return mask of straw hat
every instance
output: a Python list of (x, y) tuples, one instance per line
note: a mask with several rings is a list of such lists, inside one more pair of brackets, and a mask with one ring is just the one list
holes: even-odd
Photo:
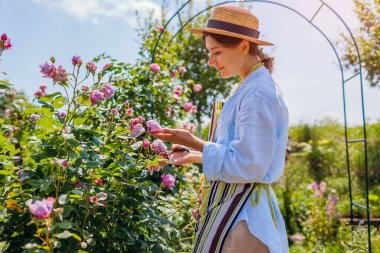
[(258, 31), (259, 25), (259, 20), (253, 13), (248, 10), (235, 6), (224, 5), (226, 6), (218, 6), (213, 9), (211, 16), (208, 20), (205, 28), (188, 28), (189, 31), (197, 35), (202, 35), (202, 32), (207, 32), (225, 35), (239, 38), (256, 43), (256, 44), (265, 46), (269, 46), (273, 45), (272, 43), (258, 39), (260, 32)]

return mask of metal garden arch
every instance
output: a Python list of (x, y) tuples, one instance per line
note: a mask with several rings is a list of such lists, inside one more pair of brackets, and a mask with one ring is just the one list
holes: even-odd
[[(344, 117), (345, 133), (346, 158), (350, 203), (350, 225), (353, 225), (353, 206), (366, 211), (368, 232), (368, 252), (372, 252), (371, 246), (370, 213), (368, 194), (369, 194), (368, 183), (368, 172), (366, 127), (364, 103), (362, 73), (361, 59), (357, 44), (353, 35), (347, 24), (335, 10), (322, 0), (318, 0), (321, 3), (319, 7), (310, 19), (298, 11), (286, 5), (274, 1), (264, 0), (246, 0), (224, 1), (206, 8), (196, 14), (183, 24), (180, 12), (191, 0), (189, 0), (181, 6), (167, 22), (157, 40), (151, 55), (151, 62), (153, 63), (155, 59), (155, 54), (159, 40), (161, 39), (163, 33), (172, 20), (177, 16), (181, 26), (169, 41), (166, 47), (167, 48), (173, 40), (183, 29), (187, 25), (200, 14), (216, 6), (231, 3), (254, 2), (258, 2), (276, 5), (287, 9), (298, 15), (320, 32), (330, 45), (336, 56), (340, 67), (342, 84)], [(344, 26), (348, 32), (355, 46), (358, 59), (359, 71), (353, 75), (347, 78), (345, 78), (343, 71), (342, 63), (338, 53), (332, 42), (322, 30), (313, 23), (313, 21), (323, 7), (324, 7), (333, 13)], [(363, 138), (359, 139), (348, 139), (347, 134), (346, 96), (345, 87), (346, 83), (358, 75), (360, 78), (360, 90), (362, 109), (362, 120)], [(364, 159), (365, 181), (366, 205), (364, 206), (354, 201), (352, 195), (351, 175), (349, 153), (348, 145), (352, 143), (357, 143), (359, 142), (363, 142)]]

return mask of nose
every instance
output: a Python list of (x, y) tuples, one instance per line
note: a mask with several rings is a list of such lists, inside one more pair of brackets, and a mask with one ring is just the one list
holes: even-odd
[(215, 66), (216, 66), (214, 58), (212, 55), (212, 53), (209, 57), (208, 64), (210, 67)]

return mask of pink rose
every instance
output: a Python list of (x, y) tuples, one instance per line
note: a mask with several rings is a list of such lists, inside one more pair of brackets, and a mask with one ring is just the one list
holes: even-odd
[(128, 108), (129, 108), (129, 104), (130, 105), (128, 101), (123, 104)]
[(111, 114), (113, 115), (117, 115), (118, 114), (118, 110), (116, 108), (112, 108), (114, 109), (111, 109)]
[(202, 85), (200, 84), (195, 84), (193, 87), (193, 91), (196, 92), (200, 92), (202, 89)]
[(146, 122), (148, 131), (150, 133), (159, 133), (162, 128), (161, 127), (157, 121), (156, 119), (152, 119), (154, 120), (150, 120)]
[(106, 82), (103, 86), (103, 87), (101, 91), (103, 92), (105, 98), (109, 99), (110, 98), (114, 96), (115, 91), (115, 87), (110, 84), (111, 83)]
[(133, 110), (132, 108), (128, 108), (126, 111), (127, 116), (132, 116), (134, 111)]
[(140, 118), (133, 118), (131, 119), (130, 119), (129, 123), (131, 126), (135, 126), (136, 124), (141, 123), (139, 119)]
[(82, 59), (81, 61), (80, 56), (73, 56), (72, 59), (72, 63), (74, 66), (79, 65), (79, 67), (82, 63)]
[(53, 78), (53, 82), (56, 83), (63, 83), (67, 81), (68, 79), (66, 71), (62, 66), (59, 66)]
[(160, 72), (161, 70), (160, 66), (156, 63), (152, 63), (150, 66), (150, 69), (155, 72)]
[(54, 77), (56, 73), (56, 69), (54, 65), (52, 64), (50, 64), (46, 62), (44, 63), (46, 64), (40, 65), (40, 72), (44, 74), (44, 77), (52, 78)]
[(86, 66), (87, 70), (93, 74), (94, 74), (97, 68), (97, 67), (94, 62), (91, 61), (87, 63)]
[(180, 96), (182, 95), (182, 91), (180, 90), (174, 90), (174, 94)]
[(1, 40), (6, 41), (8, 38), (6, 34), (5, 33), (1, 35)]
[(167, 155), (168, 152), (167, 149), (166, 145), (159, 139), (157, 139), (153, 141), (152, 145), (152, 149), (155, 150), (156, 153), (159, 154), (163, 155)]
[(173, 188), (175, 184), (175, 179), (176, 181), (175, 177), (169, 174), (164, 174), (162, 175), (161, 176), (162, 182), (166, 188), (171, 189), (169, 190), (173, 190)]
[(104, 94), (100, 91), (99, 90), (95, 90), (90, 93), (90, 100), (92, 105), (96, 105), (104, 98)]
[(97, 206), (106, 206), (105, 200), (106, 200), (108, 196), (107, 193), (103, 192), (100, 192), (95, 195), (96, 196), (91, 196), (89, 199), (91, 203), (95, 204)]
[(55, 202), (55, 198), (51, 197), (48, 197), (46, 200), (44, 197), (42, 201), (37, 200), (33, 204), (31, 199), (26, 202), (26, 204), (29, 208), (30, 213), (34, 215), (36, 219), (44, 219), (48, 217), (51, 213), (53, 209), (53, 206)]
[(326, 183), (322, 181), (321, 183), (320, 181), (319, 188), (322, 193), (323, 193), (327, 190), (326, 189), (327, 184)]
[(3, 43), (5, 44), (3, 44), (5, 49), (8, 49), (12, 47), (12, 45), (10, 41), (10, 39), (8, 39)]
[(186, 112), (190, 111), (193, 105), (191, 102), (188, 102), (184, 104), (184, 109)]
[(197, 112), (197, 106), (193, 105), (191, 108), (192, 113), (196, 114)]
[(84, 84), (81, 88), (82, 91), (85, 92), (89, 90), (89, 87), (85, 85)]
[(130, 133), (130, 135), (132, 138), (136, 138), (141, 135), (141, 134), (145, 132), (145, 130), (142, 124), (138, 123), (139, 124), (134, 125)]

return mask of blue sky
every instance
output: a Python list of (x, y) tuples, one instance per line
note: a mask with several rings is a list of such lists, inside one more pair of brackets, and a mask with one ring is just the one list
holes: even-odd
[[(159, 18), (161, 0), (4, 0), (0, 0), (0, 33), (7, 33), (14, 47), (3, 54), (0, 68), (9, 74), (5, 77), (14, 84), (17, 90), (24, 91), (31, 99), (40, 84), (48, 84), (48, 92), (52, 92), (60, 88), (54, 86), (39, 73), (39, 66), (52, 56), (56, 56), (57, 62), (69, 68), (72, 55), (80, 55), (85, 62), (104, 52), (121, 61), (134, 62), (138, 56), (137, 51), (139, 46), (135, 29), (137, 22), (134, 13), (137, 9), (143, 16), (149, 15), (149, 10), (155, 10), (153, 16)], [(312, 123), (327, 115), (343, 123), (343, 108), (341, 78), (337, 59), (331, 47), (325, 38), (307, 22), (287, 9), (274, 4), (259, 2), (243, 4), (246, 6), (252, 6), (252, 10), (259, 19), (262, 39), (273, 42), (275, 46), (264, 50), (276, 58), (275, 70), (273, 76), (281, 88), (289, 108), (290, 124), (302, 122)], [(347, 84), (347, 108), (349, 125), (362, 124), (359, 78), (355, 78)], [(342, 23), (324, 6), (313, 22), (321, 28), (333, 42), (339, 39), (339, 33), (345, 31)], [(375, 122), (380, 119), (379, 110), (380, 89), (369, 88), (364, 80), (364, 96), (367, 122)], [(359, 24), (352, 10), (354, 6), (351, 0), (326, 0), (343, 18), (354, 31)], [(311, 18), (320, 5), (319, 0), (272, 0), (293, 8)], [(167, 1), (171, 15), (176, 9), (175, 1)], [(205, 1), (195, 0), (196, 9), (202, 10)], [(346, 79), (352, 73), (344, 73)], [(220, 3), (223, 1), (213, 1), (213, 3)]]

